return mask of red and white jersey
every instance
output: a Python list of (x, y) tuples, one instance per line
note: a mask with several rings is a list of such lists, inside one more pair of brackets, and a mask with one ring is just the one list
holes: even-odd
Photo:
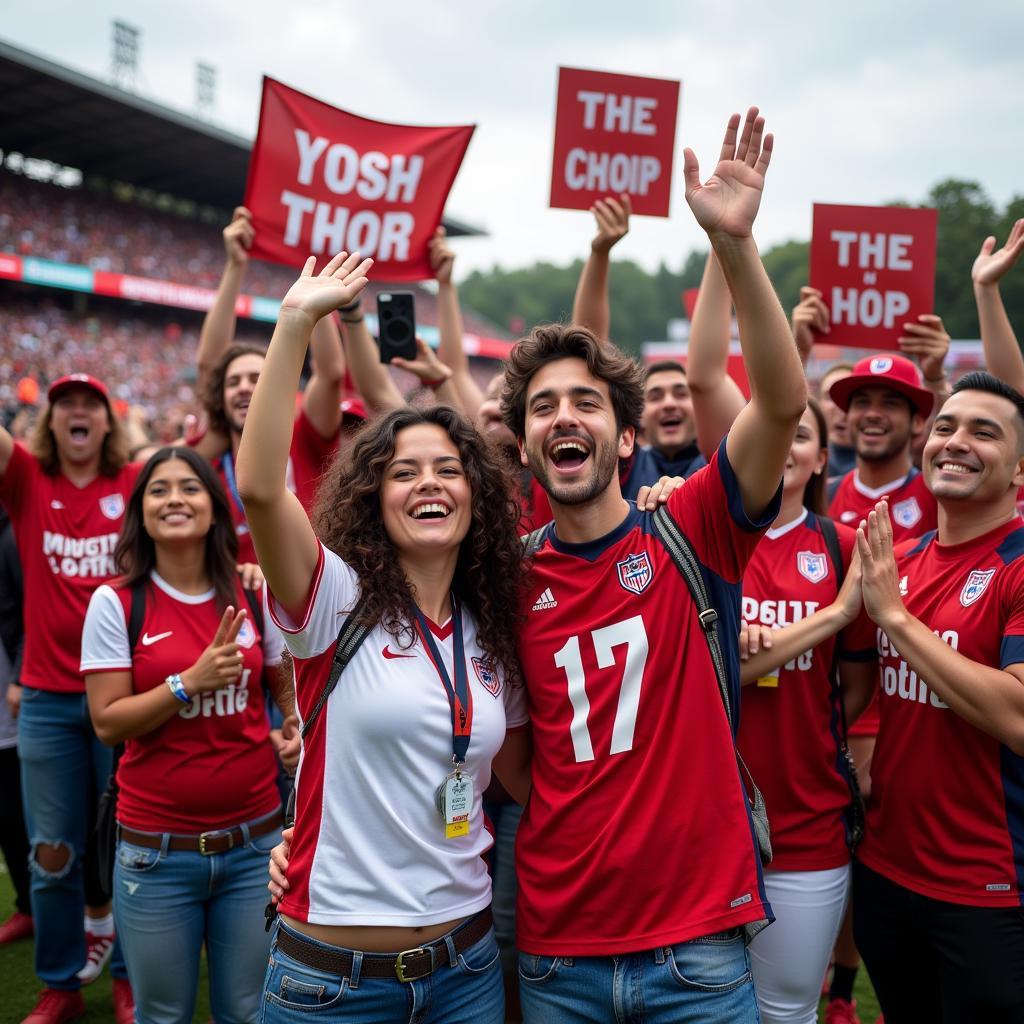
[[(320, 479), (337, 451), (339, 443), (339, 435), (326, 440), (317, 432), (301, 407), (294, 422), (286, 473), (286, 485), (300, 500), (308, 515), (312, 509)], [(233, 461), (229, 470), (225, 464), (230, 458), (230, 454), (216, 460), (214, 466), (227, 493), (232, 517), (239, 543), (239, 563), (254, 563), (258, 561), (242, 504), (233, 481)]]
[[(564, 544), (550, 526), (534, 559), (519, 647), (527, 686), (534, 747), (533, 790), (517, 835), (517, 947), (532, 955), (611, 955), (655, 948), (772, 917), (763, 889), (759, 854), (735, 758), (732, 736), (707, 645), (687, 585), (651, 529), (651, 515), (632, 506), (623, 522), (607, 536), (585, 544)], [(773, 501), (759, 523), (748, 521), (723, 443), (715, 457), (668, 500), (670, 512), (694, 546), (724, 638), (737, 636), (739, 625), (741, 575), (762, 533), (778, 514), (778, 501)], [(737, 644), (723, 644), (734, 704), (739, 700)]]
[[(837, 640), (835, 635), (743, 689), (738, 746), (764, 797), (769, 815), (773, 852), (771, 871), (816, 871), (838, 867), (849, 862), (843, 813), (850, 803), (850, 791), (841, 750), (840, 692), (831, 675)], [(804, 509), (802, 515), (784, 526), (766, 531), (743, 575), (743, 620), (778, 630), (808, 617), (831, 603), (838, 593), (839, 581), (816, 516)], [(839, 635), (841, 658), (875, 661), (875, 626), (863, 615)], [(855, 540), (854, 530), (835, 524), (844, 565), (849, 566)]]
[(857, 469), (853, 470), (840, 479), (829, 506), (828, 513), (833, 520), (856, 529), (880, 500), (886, 498), (889, 502), (894, 538), (896, 542), (921, 536), (937, 527), (937, 505), (934, 497), (926, 487), (923, 476), (915, 467), (909, 473), (881, 487), (871, 488), (861, 483)]
[[(1024, 902), (1024, 759), (957, 715), (907, 664), (883, 630), (877, 629), (880, 669), (880, 728), (872, 766), (872, 789), (868, 810), (866, 837), (857, 854), (867, 866), (906, 888), (938, 900), (973, 906), (1020, 907)], [(984, 665), (1003, 668), (1024, 662), (1024, 522), (1016, 518), (985, 535), (960, 545), (938, 545), (933, 534), (897, 547), (896, 562), (906, 609), (963, 656)]]
[[(305, 740), (296, 781), (296, 824), (290, 852), (289, 889), (279, 909), (286, 915), (315, 924), (413, 927), (444, 922), (476, 913), (491, 903), (490, 879), (482, 856), (493, 842), (485, 828), (480, 797), (490, 781), (490, 764), (504, 741), (507, 728), (522, 727), (527, 721), (524, 689), (508, 685), (498, 668), (489, 664), (477, 642), (474, 616), (462, 609), (463, 638), (472, 704), (471, 738), (463, 771), (474, 779), (474, 793), (469, 834), (448, 840), (434, 798), (452, 765), (451, 709), (443, 684), (419, 638), (398, 639), (379, 625), (364, 639)], [(322, 548), (305, 610), (297, 623), (271, 598), (270, 610), (295, 661), (298, 708), (303, 719), (310, 715), (327, 681), (340, 627), (359, 596), (357, 574), (334, 553)], [(452, 621), (431, 630), (449, 676), (453, 678)]]
[(81, 694), (85, 687), (79, 671), (82, 626), (91, 595), (99, 585), (117, 576), (113, 557), (128, 500), (141, 465), (127, 464), (114, 476), (100, 475), (81, 489), (62, 474), (50, 475), (44, 472), (39, 461), (21, 443), (16, 443), (0, 486), (0, 499), (8, 510), (13, 525), (24, 578), (25, 642), (20, 682), (41, 690)]
[[(276, 759), (270, 742), (262, 679), (264, 665), (280, 664), (283, 648), (279, 632), (270, 627), (261, 638), (256, 625), (247, 618), (236, 639), (243, 654), (243, 670), (238, 681), (215, 692), (201, 694), (159, 728), (127, 741), (117, 772), (119, 787), (117, 818), (121, 825), (142, 831), (194, 834), (229, 827), (267, 815), (280, 805)], [(103, 585), (93, 594), (85, 620), (82, 642), (81, 674), (130, 670), (135, 694), (163, 686), (167, 676), (193, 666), (212, 640), (223, 617), (212, 590), (202, 595), (187, 595), (175, 589), (154, 572), (147, 588), (145, 614), (136, 648), (129, 650), (130, 587)], [(237, 606), (249, 607), (239, 584)]]
[[(856, 529), (881, 498), (888, 498), (894, 539), (896, 543), (921, 536), (937, 527), (937, 504), (931, 492), (926, 488), (923, 475), (913, 467), (908, 474), (879, 488), (869, 488), (861, 483), (856, 468), (845, 475), (840, 481), (829, 506), (829, 518)], [(851, 736), (876, 736), (878, 729), (878, 706), (876, 697), (848, 731)]]

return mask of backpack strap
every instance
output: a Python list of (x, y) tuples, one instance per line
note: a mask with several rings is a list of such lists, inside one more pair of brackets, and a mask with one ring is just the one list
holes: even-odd
[(711, 656), (720, 694), (733, 735), (734, 752), (741, 776), (749, 787), (750, 793), (748, 804), (762, 863), (770, 863), (772, 856), (769, 824), (764, 798), (752, 777), (735, 743), (738, 715), (734, 713), (729, 693), (725, 661), (718, 632), (718, 614), (711, 604), (697, 559), (689, 542), (665, 506), (661, 505), (651, 516), (654, 533), (663, 544), (691, 593)]
[(359, 599), (344, 621), (339, 632), (328, 679), (317, 701), (301, 729), (301, 738), (304, 740), (312, 728), (348, 664), (372, 629), (359, 621), (366, 602), (365, 596), (361, 595)]
[(537, 528), (530, 533), (521, 537), (524, 558), (528, 559), (533, 557), (544, 543), (549, 523)]
[(842, 587), (845, 573), (845, 568), (838, 536), (835, 524), (831, 519), (824, 516), (816, 516), (828, 554), (837, 578), (837, 590)]
[(141, 634), (145, 613), (147, 580), (143, 577), (132, 584), (130, 592), (130, 611), (127, 627), (128, 631), (129, 649), (133, 654)]
[(264, 625), (263, 604), (260, 595), (263, 591), (255, 591), (243, 587), (243, 592), (249, 608), (249, 616), (261, 637), (264, 637)]

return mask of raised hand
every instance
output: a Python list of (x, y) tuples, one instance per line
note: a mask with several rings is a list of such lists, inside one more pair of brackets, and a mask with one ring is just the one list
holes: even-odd
[(793, 309), (791, 317), (791, 326), (796, 344), (802, 360), (806, 364), (816, 338), (816, 334), (827, 334), (830, 330), (830, 313), (820, 291), (804, 285), (800, 290), (800, 300), (797, 306)]
[(698, 162), (695, 153), (690, 148), (684, 149), (684, 175), (686, 199), (699, 224), (710, 234), (722, 234), (734, 237), (750, 237), (758, 210), (773, 146), (773, 135), (764, 133), (764, 119), (758, 115), (758, 107), (751, 107), (748, 111), (740, 134), (740, 114), (733, 114), (729, 120), (717, 165), (710, 179), (701, 185)]
[(360, 294), (367, 284), (366, 275), (373, 263), (372, 259), (361, 260), (358, 253), (348, 254), (342, 251), (331, 259), (318, 275), (314, 275), (316, 257), (309, 256), (298, 279), (287, 292), (282, 302), (282, 316), (288, 311), (303, 313), (314, 323), (333, 310), (349, 304)]
[(215, 691), (234, 682), (240, 676), (243, 665), (243, 655), (236, 642), (237, 635), (246, 617), (245, 609), (237, 611), (230, 605), (225, 611), (212, 641), (192, 666), (181, 673), (182, 682), (187, 693), (192, 696), (200, 693)]
[(922, 314), (917, 317), (918, 323), (908, 322), (903, 324), (903, 328), (906, 333), (897, 340), (903, 353), (917, 358), (924, 378), (927, 382), (934, 383), (943, 380), (945, 376), (944, 363), (950, 347), (950, 337), (946, 331), (940, 317), (934, 314)]
[(255, 233), (252, 223), (252, 214), (247, 208), (240, 206), (235, 208), (231, 223), (223, 229), (222, 235), (228, 262), (240, 265), (247, 264), (249, 257), (249, 251), (253, 242)]
[(835, 604), (840, 610), (846, 625), (854, 621), (861, 611), (863, 603), (862, 590), (862, 566), (860, 554), (855, 545), (851, 563), (845, 575), (842, 586), (835, 600)]
[(861, 586), (864, 606), (870, 618), (884, 629), (892, 616), (901, 614), (906, 610), (899, 592), (899, 579), (893, 551), (893, 536), (887, 501), (883, 500), (869, 513), (866, 524), (862, 523), (857, 532), (857, 547), (860, 557), (862, 569)]
[(1013, 265), (1024, 250), (1024, 218), (1016, 221), (1004, 246), (996, 251), (995, 247), (997, 239), (994, 235), (986, 238), (972, 268), (972, 280), (977, 285), (996, 285)]
[(405, 370), (417, 376), (424, 384), (436, 386), (441, 382), (448, 380), (452, 375), (452, 370), (438, 358), (437, 354), (418, 335), (416, 339), (417, 356), (416, 360), (407, 360), (397, 356), (392, 359), (392, 365)]
[(444, 226), (439, 226), (436, 230), (428, 245), (429, 260), (435, 279), (439, 285), (447, 285), (451, 283), (455, 254), (447, 243), (446, 232)]
[(590, 244), (593, 251), (607, 254), (613, 246), (628, 233), (630, 217), (632, 213), (631, 201), (628, 194), (621, 194), (618, 201), (612, 197), (596, 200), (591, 209), (597, 223), (598, 232)]

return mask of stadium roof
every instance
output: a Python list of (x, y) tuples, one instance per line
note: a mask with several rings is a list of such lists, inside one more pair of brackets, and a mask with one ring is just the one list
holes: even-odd
[[(0, 41), (0, 147), (80, 169), (86, 177), (99, 176), (228, 210), (242, 201), (252, 141), (250, 140)], [(445, 217), (443, 222), (450, 236), (484, 234), (480, 229)]]

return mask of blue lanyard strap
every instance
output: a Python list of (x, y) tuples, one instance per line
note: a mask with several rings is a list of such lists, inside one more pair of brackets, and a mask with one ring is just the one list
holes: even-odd
[(233, 463), (233, 458), (231, 452), (229, 451), (222, 456), (221, 463), (228, 491), (234, 501), (236, 506), (245, 521), (245, 510), (237, 488)]
[(428, 621), (419, 609), (415, 609), (416, 625), (421, 641), (442, 683), (448, 698), (451, 712), (453, 761), (456, 765), (465, 762), (471, 736), (473, 709), (465, 656), (461, 610), (453, 597), (452, 602), (454, 686), (432, 635)]

